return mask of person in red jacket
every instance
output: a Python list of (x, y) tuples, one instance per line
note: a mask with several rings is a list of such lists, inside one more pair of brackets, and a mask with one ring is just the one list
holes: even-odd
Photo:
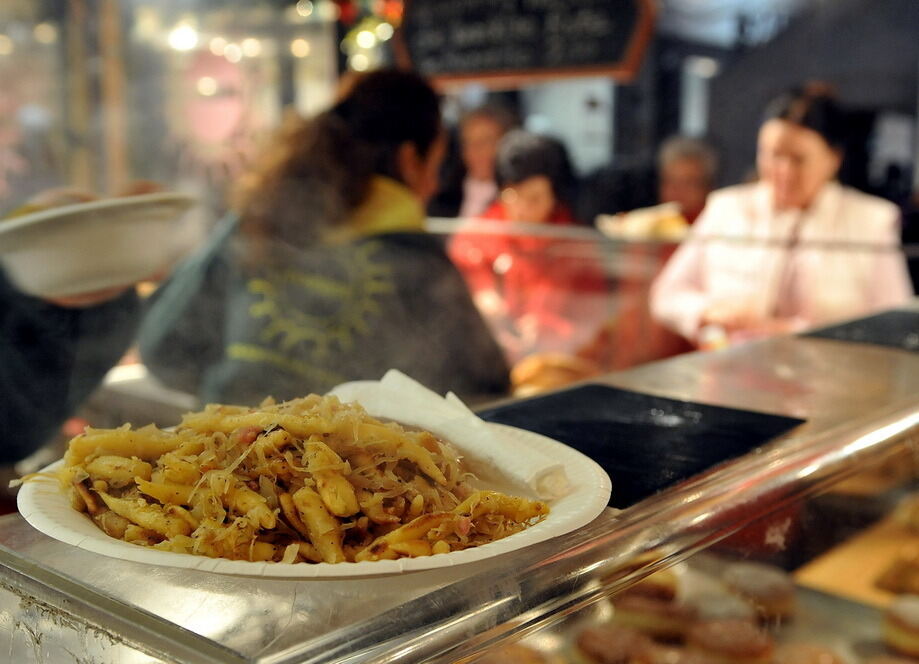
[(477, 221), (456, 233), (451, 240), (448, 251), (451, 258), (460, 269), (475, 298), (512, 363), (536, 352), (570, 352), (590, 338), (606, 313), (606, 284), (600, 256), (593, 239), (577, 237), (577, 233), (553, 233), (547, 226), (575, 228), (576, 222), (566, 202), (573, 179), (567, 153), (563, 145), (555, 139), (515, 129), (504, 136), (499, 147), (496, 166), (500, 196)]

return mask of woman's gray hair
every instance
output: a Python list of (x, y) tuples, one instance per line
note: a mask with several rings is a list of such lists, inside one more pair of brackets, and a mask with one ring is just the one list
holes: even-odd
[(492, 122), (501, 129), (502, 134), (516, 128), (520, 124), (519, 119), (512, 111), (499, 104), (489, 103), (464, 112), (459, 121), (459, 126), (462, 127), (471, 121), (484, 119)]
[(694, 160), (700, 164), (709, 182), (714, 182), (718, 166), (718, 159), (715, 150), (705, 141), (695, 138), (680, 135), (671, 137), (664, 141), (658, 151), (657, 165), (659, 170), (663, 170), (667, 165), (679, 160)]

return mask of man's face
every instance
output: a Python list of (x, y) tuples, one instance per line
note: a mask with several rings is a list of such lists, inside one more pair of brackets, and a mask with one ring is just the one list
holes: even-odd
[(684, 216), (691, 220), (698, 216), (704, 207), (710, 186), (707, 175), (703, 166), (697, 159), (687, 158), (679, 158), (671, 161), (663, 166), (660, 174), (659, 197), (661, 203), (672, 202), (678, 203)]

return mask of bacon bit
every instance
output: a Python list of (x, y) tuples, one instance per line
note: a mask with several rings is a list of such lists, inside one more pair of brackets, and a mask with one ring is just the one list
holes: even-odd
[(454, 529), (457, 535), (464, 536), (468, 535), (472, 528), (473, 523), (471, 517), (462, 517), (457, 520), (455, 524)]
[(90, 422), (84, 418), (72, 417), (66, 421), (62, 427), (62, 430), (65, 436), (72, 438), (83, 433), (86, 427), (90, 426)]
[(247, 482), (247, 484), (248, 488), (256, 492), (258, 492), (260, 488), (258, 482), (254, 480), (251, 480)]
[(255, 426), (243, 427), (234, 431), (231, 435), (231, 444), (239, 444), (247, 446), (253, 443), (263, 431), (262, 427)]
[(387, 514), (400, 517), (404, 514), (406, 505), (405, 499), (401, 496), (390, 499), (385, 499), (384, 504), (383, 511)]

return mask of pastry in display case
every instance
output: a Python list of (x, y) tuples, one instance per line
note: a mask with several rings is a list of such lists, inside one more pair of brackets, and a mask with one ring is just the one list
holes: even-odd
[(599, 215), (594, 222), (597, 228), (611, 239), (651, 242), (678, 242), (685, 238), (689, 229), (689, 224), (676, 203), (663, 203), (658, 205), (634, 210), (614, 215)]

